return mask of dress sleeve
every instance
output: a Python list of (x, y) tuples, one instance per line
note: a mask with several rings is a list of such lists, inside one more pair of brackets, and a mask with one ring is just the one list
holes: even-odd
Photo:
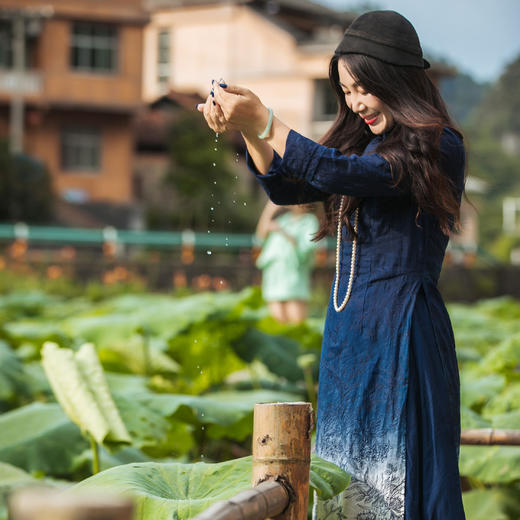
[(246, 152), (246, 162), (248, 167), (273, 203), (280, 205), (290, 205), (311, 203), (325, 200), (330, 194), (315, 188), (301, 179), (295, 178), (285, 171), (282, 158), (275, 151), (273, 160), (269, 170), (265, 175), (261, 174), (256, 167), (248, 152)]
[(303, 180), (315, 189), (330, 194), (339, 194), (358, 197), (401, 197), (404, 193), (402, 188), (395, 186), (389, 163), (382, 157), (376, 153), (345, 156), (336, 149), (320, 145), (305, 137), (291, 130), (287, 139), (285, 152), (282, 163), (283, 169), (282, 174), (287, 174)]

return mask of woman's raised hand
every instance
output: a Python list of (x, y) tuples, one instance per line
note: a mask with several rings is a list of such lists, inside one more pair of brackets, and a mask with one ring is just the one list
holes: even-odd
[(221, 133), (227, 130), (237, 130), (242, 132), (246, 136), (254, 137), (263, 131), (267, 123), (269, 115), (269, 111), (252, 91), (241, 87), (214, 83), (213, 95), (209, 96), (204, 104), (197, 105), (198, 110), (202, 112), (209, 126), (216, 132)]

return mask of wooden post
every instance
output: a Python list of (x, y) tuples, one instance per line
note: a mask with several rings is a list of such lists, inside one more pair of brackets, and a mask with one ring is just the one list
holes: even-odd
[(313, 411), (310, 403), (271, 403), (267, 404), (256, 404), (254, 408), (253, 455), (252, 483), (253, 487), (267, 480), (275, 480), (286, 486), (290, 497), (289, 507), (277, 518), (285, 520), (303, 520), (307, 519), (309, 484), (311, 436), (313, 425)]
[(461, 436), (461, 444), (466, 445), (520, 445), (520, 430), (481, 429), (467, 429), (462, 431)]
[(26, 488), (13, 493), (8, 500), (9, 520), (16, 520), (132, 520), (133, 510), (133, 505), (129, 499), (105, 494), (103, 492), (74, 494), (48, 488)]

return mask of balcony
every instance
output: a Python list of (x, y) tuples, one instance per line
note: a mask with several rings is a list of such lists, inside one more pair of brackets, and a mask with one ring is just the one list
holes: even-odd
[(39, 72), (31, 71), (27, 71), (21, 76), (14, 71), (10, 70), (0, 70), (0, 95), (4, 96), (7, 94), (9, 96), (17, 92), (21, 92), (25, 95), (32, 96), (36, 96), (41, 94), (43, 89), (43, 83), (42, 76)]

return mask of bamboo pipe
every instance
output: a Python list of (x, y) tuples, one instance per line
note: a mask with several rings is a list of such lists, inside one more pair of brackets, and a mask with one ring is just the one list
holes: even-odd
[(36, 488), (25, 488), (13, 493), (8, 499), (8, 518), (14, 520), (132, 520), (133, 512), (133, 504), (129, 499), (101, 493), (89, 493), (73, 494), (42, 487)]
[(266, 481), (253, 488), (239, 493), (227, 501), (220, 501), (213, 504), (204, 511), (196, 516), (193, 520), (262, 520), (277, 516), (285, 510), (289, 503), (289, 495), (285, 487), (280, 483), (273, 481)]
[(461, 431), (461, 444), (466, 445), (520, 445), (520, 430), (483, 429), (467, 429)]
[(279, 518), (285, 520), (305, 520), (307, 516), (309, 488), (311, 437), (313, 425), (313, 411), (310, 403), (278, 403), (256, 404), (254, 408), (253, 457), (252, 483), (253, 487), (264, 481), (274, 480), (279, 482), (287, 488), (290, 498), (288, 507)]

